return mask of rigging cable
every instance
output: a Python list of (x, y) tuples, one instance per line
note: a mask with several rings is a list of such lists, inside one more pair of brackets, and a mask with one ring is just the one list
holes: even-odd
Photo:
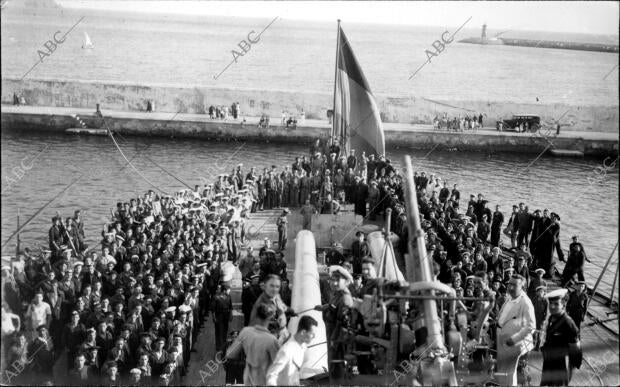
[(137, 174), (153, 187), (160, 191), (161, 192), (166, 195), (168, 195), (168, 193), (160, 188), (143, 175), (127, 158), (119, 146), (117, 142), (107, 124), (104, 117), (102, 115), (102, 118), (108, 134), (114, 143), (116, 147), (122, 156)]
[[(162, 170), (176, 180), (188, 188), (188, 189), (193, 190), (193, 188), (188, 184), (173, 174), (165, 168), (146, 155), (144, 155), (144, 157)], [(140, 153), (147, 150), (150, 146), (150, 145), (138, 152)], [(125, 141), (127, 140), (119, 133), (118, 136)]]
[(160, 165), (149, 157), (145, 155), (143, 157), (150, 161), (155, 165), (161, 169), (173, 178), (185, 186), (189, 189), (193, 191), (193, 188), (189, 185), (173, 174), (165, 168), (164, 167)]

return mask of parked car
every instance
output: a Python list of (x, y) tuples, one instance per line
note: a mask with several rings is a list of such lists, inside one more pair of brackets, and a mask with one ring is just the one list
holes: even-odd
[(497, 121), (496, 126), (497, 130), (500, 130), (500, 122), (501, 124), (501, 131), (512, 131), (523, 132), (527, 131), (531, 132), (535, 132), (539, 130), (541, 126), (541, 120), (540, 116), (527, 114), (521, 114), (517, 115), (513, 115), (511, 119), (505, 119)]

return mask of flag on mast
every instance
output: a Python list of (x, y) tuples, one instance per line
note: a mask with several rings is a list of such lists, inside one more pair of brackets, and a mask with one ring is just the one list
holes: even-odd
[(378, 156), (385, 153), (385, 140), (379, 110), (366, 78), (340, 25), (338, 25), (338, 34), (334, 99), (334, 118), (332, 132), (332, 138), (337, 137), (346, 150), (355, 149), (358, 156), (364, 151), (367, 156), (374, 154)]

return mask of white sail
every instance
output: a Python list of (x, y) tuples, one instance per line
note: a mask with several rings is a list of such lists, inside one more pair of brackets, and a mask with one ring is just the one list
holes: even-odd
[(93, 48), (94, 46), (89, 36), (85, 31), (84, 33), (84, 43), (82, 47), (83, 48)]

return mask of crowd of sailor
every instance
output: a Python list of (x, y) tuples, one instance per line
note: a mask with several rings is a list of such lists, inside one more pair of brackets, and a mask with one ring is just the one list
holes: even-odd
[[(226, 351), (232, 312), (230, 285), (237, 265), (243, 277), (242, 309), (246, 329), (262, 323), (276, 340), (276, 349), (290, 337), (286, 322), (296, 312), (291, 309), (286, 265), (283, 254), (287, 238), (287, 214), (299, 208), (307, 227), (315, 213), (336, 214), (346, 206), (365, 218), (376, 220), (392, 209), (391, 229), (403, 241), (408, 240), (403, 178), (385, 156), (343, 154), (338, 145), (327, 146), (318, 141), (310, 148), (310, 155), (298, 157), (291, 166), (266, 168), (259, 174), (254, 167), (245, 172), (240, 164), (230, 174), (220, 175), (214, 183), (168, 196), (150, 192), (117, 206), (109, 223), (103, 225), (101, 245), (87, 247), (80, 210), (64, 220), (59, 214), (53, 218), (49, 234), (49, 249), (37, 254), (28, 248), (2, 269), (3, 382), (41, 384), (64, 381), (74, 384), (175, 384), (181, 383), (200, 328), (209, 314), (213, 315), (216, 351)], [(555, 250), (563, 260), (559, 239), (559, 216), (546, 210), (529, 213), (523, 202), (513, 210), (506, 227), (499, 205), (493, 213), (482, 195), (472, 197), (465, 207), (457, 187), (423, 172), (415, 174), (415, 183), (428, 252), (438, 280), (453, 287), (457, 295), (490, 297), (490, 327), (496, 326), (503, 304), (512, 299), (510, 292), (515, 277), (534, 306), (536, 331), (544, 330), (543, 323), (548, 320), (544, 276), (552, 275)], [(362, 232), (356, 233), (356, 241), (345, 249), (338, 244), (326, 255), (332, 280), (321, 280), (322, 311), (327, 328), (331, 360), (343, 358), (352, 348), (350, 332), (364, 332), (363, 315), (354, 311), (355, 300), (372, 293), (378, 286), (374, 262)], [(577, 289), (569, 294), (569, 314), (578, 327), (585, 314), (583, 271), (585, 251), (575, 236), (571, 245), (564, 281)], [(257, 255), (248, 244), (247, 218), (255, 212), (274, 208), (284, 208), (276, 223), (280, 235), (276, 249), (268, 239)], [(261, 364), (263, 372), (235, 375), (231, 368), (230, 379), (253, 384), (267, 384), (269, 364)], [(472, 322), (483, 309), (477, 301), (463, 301), (459, 306)], [(369, 355), (357, 358), (357, 373), (380, 372)], [(500, 244), (501, 231), (510, 236), (515, 257), (505, 255)], [(67, 374), (54, 375), (52, 365), (63, 356), (67, 364)], [(338, 378), (348, 371), (343, 363), (336, 363), (334, 374)], [(489, 329), (489, 340), (493, 343), (494, 329)], [(399, 244), (401, 258), (407, 244)], [(401, 259), (398, 263), (404, 273), (406, 263)], [(246, 360), (258, 354), (245, 353)], [(228, 348), (231, 359), (238, 355)]]

